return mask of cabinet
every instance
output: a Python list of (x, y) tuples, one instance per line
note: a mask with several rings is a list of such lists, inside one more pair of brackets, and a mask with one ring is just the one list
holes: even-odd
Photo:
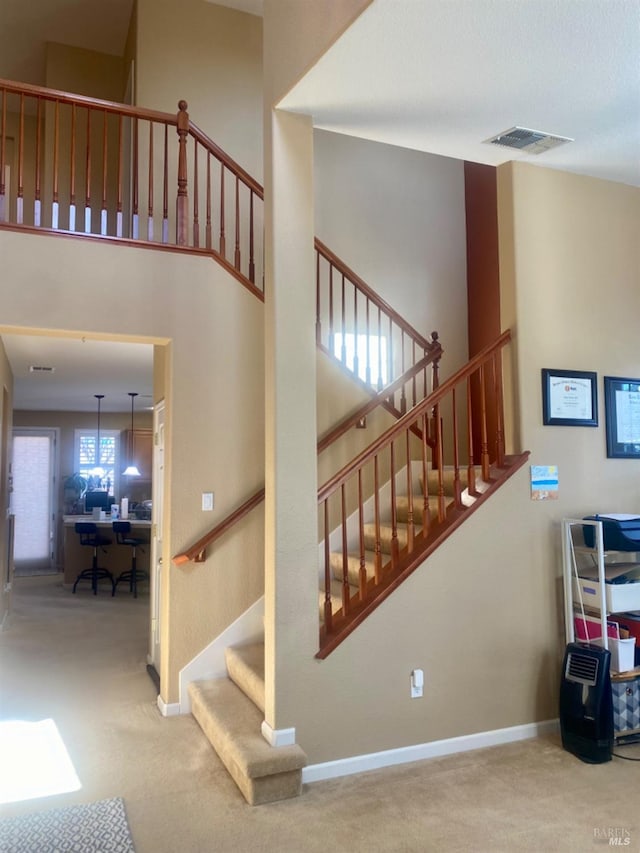
[(123, 470), (130, 462), (137, 465), (141, 475), (139, 479), (139, 483), (150, 483), (152, 479), (153, 463), (153, 430), (149, 429), (124, 430), (121, 437), (121, 457), (123, 461)]

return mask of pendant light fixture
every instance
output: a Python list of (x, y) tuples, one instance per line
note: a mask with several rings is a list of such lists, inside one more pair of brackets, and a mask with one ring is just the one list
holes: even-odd
[(137, 392), (127, 392), (131, 398), (131, 428), (129, 444), (129, 456), (128, 465), (123, 474), (125, 476), (139, 477), (141, 474), (134, 462), (132, 458), (133, 452), (133, 440), (134, 418), (134, 398), (138, 395)]
[(102, 394), (95, 394), (94, 396), (98, 401), (97, 424), (96, 449), (95, 452), (94, 467), (92, 471), (92, 476), (97, 477), (99, 481), (98, 486), (100, 488), (102, 478), (104, 475), (104, 470), (101, 465), (100, 429), (101, 400), (106, 396)]

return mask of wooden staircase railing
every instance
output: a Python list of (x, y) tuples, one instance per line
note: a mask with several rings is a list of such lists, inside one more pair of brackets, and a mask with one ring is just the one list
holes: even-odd
[(316, 237), (316, 338), (318, 347), (340, 361), (353, 376), (359, 378), (367, 387), (380, 391), (430, 354), (437, 356), (430, 360), (431, 377), (425, 365), (423, 373), (416, 372), (409, 387), (402, 386), (398, 401), (391, 404), (399, 417), (438, 386), (438, 370), (441, 351), (437, 333), (433, 331), (431, 341), (421, 335), (365, 282)]
[[(265, 491), (264, 486), (255, 493), (209, 531), (195, 543), (187, 549), (175, 555), (172, 561), (177, 565), (182, 565), (188, 562), (205, 562), (207, 549), (210, 546), (247, 515), (264, 501)], [(392, 385), (380, 392), (369, 402), (360, 407), (318, 440), (316, 451), (320, 454), (343, 435), (355, 426), (378, 406), (387, 404), (389, 394), (394, 394), (404, 384), (411, 382), (415, 373), (424, 370), (425, 364), (431, 361), (436, 355), (428, 355), (420, 362), (395, 381)]]
[[(323, 558), (323, 621), (320, 632), (320, 658), (330, 653), (447, 535), (526, 459), (527, 453), (517, 457), (505, 456), (502, 372), (502, 350), (511, 339), (508, 331), (483, 350), (358, 455), (319, 490), (318, 498)], [(452, 473), (452, 499), (445, 498), (445, 465)], [(474, 426), (479, 427), (480, 447), (474, 448)], [(399, 493), (403, 493), (403, 521), (399, 519)], [(436, 470), (437, 475), (430, 491), (429, 472)], [(479, 394), (480, 407), (472, 406), (472, 395)], [(432, 446), (426, 439), (429, 435), (436, 437)], [(358, 565), (354, 577), (354, 558)]]
[(175, 115), (0, 79), (0, 224), (127, 240), (181, 250), (202, 251), (213, 256), (262, 300), (262, 187), (189, 119), (186, 101), (180, 101)]
[[(0, 79), (0, 224), (127, 241), (210, 254), (261, 300), (263, 296), (263, 187), (189, 119), (186, 101), (180, 101), (175, 115)], [(316, 239), (317, 344), (375, 394), (427, 355), (440, 353), (436, 332), (427, 341), (323, 244)], [(389, 400), (386, 406), (398, 416), (438, 384), (438, 358), (432, 360), (431, 376), (415, 374), (410, 388), (403, 388), (398, 401)]]

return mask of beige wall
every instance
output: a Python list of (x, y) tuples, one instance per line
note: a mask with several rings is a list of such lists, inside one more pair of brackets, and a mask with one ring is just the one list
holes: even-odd
[(4, 624), (9, 612), (11, 594), (5, 584), (8, 566), (8, 531), (9, 486), (11, 449), (13, 377), (3, 344), (0, 338), (0, 627)]
[[(39, 327), (50, 330), (73, 330), (108, 338), (118, 337), (169, 346), (164, 392), (167, 407), (166, 450), (167, 471), (165, 548), (162, 599), (167, 608), (163, 626), (162, 696), (168, 702), (178, 701), (178, 670), (259, 597), (263, 588), (262, 519), (259, 509), (242, 526), (247, 537), (220, 540), (204, 565), (172, 566), (171, 556), (190, 545), (258, 489), (264, 478), (264, 391), (261, 365), (263, 305), (209, 259), (133, 248), (113, 248), (95, 241), (64, 240), (2, 231), (0, 235), (0, 252), (5, 260), (7, 286), (2, 315), (4, 330)], [(201, 492), (215, 491), (215, 511), (201, 512)], [(95, 292), (110, 293), (100, 312), (95, 312)]]
[(185, 0), (178, 4), (170, 0), (137, 0), (136, 103), (143, 107), (176, 113), (179, 99), (188, 101), (190, 118), (223, 149), (260, 182), (262, 174), (262, 23), (261, 18), (199, 0)]
[(444, 350), (440, 375), (443, 380), (467, 361), (467, 311), (464, 172), (463, 163), (455, 160), (316, 129), (314, 137), (315, 232), (317, 236), (426, 338), (437, 330)]
[[(522, 469), (384, 603), (326, 661), (305, 660), (298, 668), (297, 737), (314, 762), (548, 719), (557, 717), (557, 695), (563, 638), (559, 519), (603, 510), (638, 511), (636, 462), (605, 459), (602, 375), (639, 376), (635, 319), (638, 300), (640, 194), (637, 189), (529, 166), (504, 167), (499, 172), (501, 239), (513, 234), (513, 246), (502, 245), (503, 321), (515, 328), (522, 448), (531, 450), (531, 464), (558, 464), (560, 473), (559, 501), (531, 502), (528, 466)], [(540, 368), (551, 366), (598, 371), (601, 426), (597, 429), (541, 426)], [(413, 667), (424, 667), (426, 688), (423, 700), (409, 699), (409, 677)]]
[(48, 41), (46, 48), (45, 86), (67, 92), (118, 102), (122, 100), (125, 82), (124, 62), (122, 57)]
[[(522, 446), (532, 450), (532, 464), (558, 464), (560, 482), (559, 501), (537, 507), (547, 534), (554, 542), (560, 517), (604, 511), (640, 512), (637, 463), (631, 460), (606, 458), (603, 376), (640, 377), (636, 319), (640, 303), (640, 242), (640, 191), (636, 188), (518, 163), (501, 167), (498, 172), (500, 219), (503, 324), (514, 328), (517, 352), (517, 410)], [(599, 428), (542, 426), (541, 368), (595, 371), (598, 375)], [(512, 234), (512, 244), (505, 239)]]

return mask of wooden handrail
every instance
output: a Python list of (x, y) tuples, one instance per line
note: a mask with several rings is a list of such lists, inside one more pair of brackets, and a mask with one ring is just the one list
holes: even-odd
[(371, 400), (360, 407), (353, 413), (342, 420), (319, 440), (316, 446), (319, 454), (379, 406), (384, 405), (390, 396), (400, 389), (418, 373), (422, 371), (436, 359), (440, 357), (441, 348), (426, 356), (414, 365), (390, 385), (386, 387), (375, 395)]
[(426, 414), (442, 401), (447, 394), (464, 379), (471, 375), (492, 355), (504, 347), (511, 339), (511, 333), (508, 329), (493, 343), (484, 348), (419, 404), (390, 427), (365, 449), (347, 464), (319, 489), (318, 496), (318, 502), (323, 501), (339, 488), (358, 468), (375, 457), (383, 447), (387, 446), (404, 432), (422, 415)]
[(196, 125), (190, 119), (189, 124), (189, 134), (193, 137), (214, 156), (221, 162), (225, 163), (225, 168), (229, 169), (235, 175), (262, 200), (264, 199), (264, 191), (262, 186), (247, 172)]
[[(460, 524), (466, 513), (474, 510), (526, 460), (527, 454), (509, 457), (505, 454), (502, 379), (502, 349), (511, 339), (510, 331), (506, 331), (394, 424), (324, 484), (317, 493), (324, 581), (321, 597), (320, 658), (325, 657), (345, 637)], [(480, 405), (471, 413), (470, 384), (479, 387)], [(472, 432), (475, 424), (479, 427), (479, 446), (474, 447)], [(474, 475), (477, 464), (481, 469), (482, 489), (478, 485)], [(340, 583), (341, 599), (336, 602), (335, 583)]]
[[(2, 182), (5, 169), (0, 168), (0, 210), (5, 228), (38, 229), (41, 233), (74, 235), (210, 254), (263, 301), (261, 257), (255, 258), (255, 236), (256, 200), (264, 202), (264, 188), (189, 119), (186, 101), (179, 101), (177, 115), (0, 78), (2, 104), (0, 166), (5, 162), (6, 115), (9, 98), (18, 97), (17, 179), (8, 196)], [(378, 380), (365, 382), (380, 392), (360, 411), (357, 421), (382, 403), (396, 417), (438, 385), (438, 364), (442, 350), (435, 331), (430, 341), (419, 333), (328, 247), (316, 238), (317, 271), (329, 263), (330, 301), (333, 310), (333, 281), (341, 278), (340, 331), (357, 339), (364, 334), (378, 346), (375, 358)], [(42, 147), (48, 113), (43, 112), (42, 103), (52, 103), (53, 169), (41, 172)], [(320, 451), (352, 426), (345, 421), (319, 442)], [(343, 336), (342, 356), (337, 358), (356, 380), (360, 378), (357, 351), (352, 366), (347, 366)], [(317, 314), (318, 344), (334, 359), (336, 350), (321, 340), (321, 318)], [(211, 184), (211, 159), (220, 164), (218, 192)], [(37, 119), (34, 126), (24, 120), (30, 113), (29, 99), (35, 100)], [(132, 165), (130, 186), (125, 186), (126, 156)], [(177, 183), (170, 189), (168, 177), (177, 165)], [(219, 248), (212, 246), (213, 228), (219, 228)], [(200, 242), (200, 221), (206, 222), (204, 247)], [(84, 199), (84, 215), (75, 216), (79, 199)], [(175, 214), (175, 239), (169, 238), (169, 225)], [(26, 155), (31, 145), (37, 154), (33, 164)], [(51, 210), (43, 211), (43, 198), (51, 197)], [(168, 127), (178, 131), (169, 145)], [(235, 189), (225, 194), (225, 177)], [(397, 390), (402, 394), (397, 406), (392, 397)], [(318, 276), (318, 312), (320, 308), (320, 281)], [(425, 367), (431, 365), (433, 375), (429, 378)], [(419, 373), (423, 394), (417, 392)], [(86, 120), (76, 112), (86, 109)], [(43, 187), (44, 173), (51, 185)], [(234, 230), (227, 242), (228, 226)], [(228, 530), (224, 522), (215, 529)], [(196, 183), (203, 174), (203, 188)], [(373, 363), (367, 357), (367, 373)], [(187, 147), (187, 136), (195, 141)]]
[[(402, 417), (321, 487), (318, 492), (318, 503), (324, 501), (347, 481), (354, 472), (376, 456), (381, 450), (409, 428), (411, 424), (437, 406), (456, 385), (472, 374), (492, 355), (497, 352), (511, 340), (511, 333), (508, 329), (493, 343), (482, 350), (412, 410)], [(190, 561), (204, 562), (206, 549), (264, 500), (265, 491), (263, 487), (188, 549), (176, 555), (172, 561), (178, 566)], [(346, 432), (348, 422), (352, 427), (358, 419), (353, 414), (318, 442), (318, 452), (322, 452), (330, 444)], [(388, 388), (364, 407), (369, 412), (382, 402), (382, 398), (388, 393)], [(415, 371), (423, 369), (422, 363), (408, 371), (398, 382), (407, 381)], [(424, 359), (427, 363), (436, 356), (432, 355)]]
[(56, 101), (60, 103), (98, 109), (111, 113), (165, 123), (172, 125), (177, 125), (177, 115), (173, 114), (91, 97), (0, 78), (0, 89), (13, 94), (23, 94), (43, 100)]
[(263, 501), (266, 491), (263, 487), (253, 495), (220, 523), (199, 540), (189, 549), (173, 557), (173, 561), (177, 566), (191, 561), (196, 562), (204, 562), (206, 548), (214, 542)]
[(437, 342), (437, 333), (434, 340), (429, 341), (418, 332), (361, 278), (324, 244), (316, 237), (314, 243), (316, 251), (343, 275), (356, 285), (363, 294), (386, 315), (390, 318), (426, 351), (436, 350)]

